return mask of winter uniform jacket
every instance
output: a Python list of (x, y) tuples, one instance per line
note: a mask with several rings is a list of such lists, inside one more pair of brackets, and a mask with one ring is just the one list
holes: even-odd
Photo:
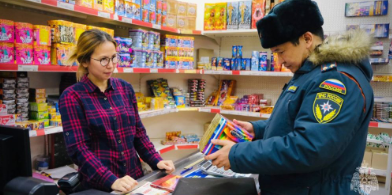
[(363, 157), (365, 148), (369, 122), (371, 118), (374, 98), (370, 82), (372, 75), (372, 70), (367, 58), (372, 39), (363, 32), (355, 31), (336, 37), (331, 37), (316, 49), (303, 64), (283, 90), (275, 106), (273, 113), (268, 120), (252, 122), (255, 132), (255, 138), (252, 142), (235, 144), (232, 148), (229, 155), (232, 170), (241, 173), (259, 173), (259, 182), (262, 195), (275, 194), (292, 194), (299, 195), (304, 194), (343, 195), (358, 194), (358, 188), (353, 178), (356, 168), (360, 167)]

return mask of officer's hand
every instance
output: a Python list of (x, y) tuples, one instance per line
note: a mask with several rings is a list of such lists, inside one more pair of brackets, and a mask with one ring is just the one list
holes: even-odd
[(250, 133), (254, 138), (255, 136), (255, 134), (253, 126), (250, 122), (240, 121), (239, 121), (235, 119), (234, 118), (233, 122)]
[(138, 183), (137, 181), (130, 177), (130, 176), (127, 175), (123, 177), (116, 180), (111, 186), (112, 190), (121, 192), (122, 193), (127, 193), (134, 189)]
[(230, 169), (231, 167), (229, 159), (229, 154), (232, 147), (235, 143), (231, 141), (227, 140), (212, 140), (212, 143), (216, 145), (220, 145), (223, 147), (217, 151), (216, 152), (205, 157), (206, 160), (212, 160), (212, 164), (218, 167), (218, 168), (222, 167), (226, 170)]
[(160, 161), (157, 165), (157, 167), (160, 169), (166, 170), (166, 173), (169, 174), (175, 171), (175, 167), (172, 161), (170, 160), (164, 160)]

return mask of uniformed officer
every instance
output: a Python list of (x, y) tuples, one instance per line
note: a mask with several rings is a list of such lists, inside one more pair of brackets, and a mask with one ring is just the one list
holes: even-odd
[(359, 177), (353, 177), (361, 165), (365, 148), (369, 122), (371, 118), (374, 98), (370, 83), (373, 73), (367, 57), (373, 40), (366, 33), (359, 31), (354, 31), (338, 36), (332, 36), (324, 40), (323, 27), (323, 18), (316, 3), (310, 0), (287, 0), (273, 7), (270, 13), (257, 23), (257, 27), (262, 46), (278, 54), (279, 62), (294, 73), (293, 77), (283, 90), (274, 108), (272, 115), (268, 120), (251, 122), (234, 121), (255, 136), (253, 142), (240, 143), (236, 144), (229, 141), (216, 140), (212, 143), (224, 146), (218, 152), (205, 157), (219, 167), (230, 168), (235, 172), (259, 174), (259, 179), (261, 194), (293, 194), (297, 195), (306, 194), (321, 194), (342, 195), (359, 194)]

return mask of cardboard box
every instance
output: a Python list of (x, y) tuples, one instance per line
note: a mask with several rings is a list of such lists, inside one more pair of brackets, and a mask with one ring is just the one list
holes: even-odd
[(103, 11), (103, 0), (94, 0), (93, 7), (93, 9), (95, 9), (99, 11)]
[(209, 57), (210, 61), (212, 58), (213, 56), (214, 58), (214, 50), (212, 49), (199, 48), (198, 50), (197, 48), (197, 62), (200, 62), (202, 57)]
[(38, 120), (39, 122), (43, 122), (44, 123), (44, 127), (48, 127), (50, 124), (50, 120), (48, 119), (41, 119), (43, 120)]
[(105, 12), (112, 13), (113, 15), (114, 11), (115, 4), (114, 0), (103, 0), (103, 9)]
[(48, 111), (37, 112), (35, 111), (31, 111), (30, 114), (30, 119), (34, 120), (49, 119), (49, 115)]
[(166, 26), (169, 27), (173, 28), (177, 28), (177, 16), (173, 14), (168, 14), (166, 18)]
[(2, 125), (15, 126), (15, 115), (11, 115), (13, 114), (9, 115), (0, 116), (0, 124)]
[(215, 3), (205, 3), (204, 14), (204, 30), (216, 30), (214, 29), (215, 17)]
[(89, 8), (93, 8), (93, 0), (76, 0), (75, 4), (81, 6)]
[(239, 25), (239, 29), (250, 29), (251, 27), (251, 14), (252, 8), (251, 10), (252, 2), (253, 1), (240, 1), (239, 4), (239, 12), (238, 17)]
[(373, 166), (372, 165), (372, 156), (373, 154), (371, 150), (366, 150), (364, 154), (364, 157), (362, 163), (367, 165), (369, 167)]
[(374, 150), (372, 150), (372, 168), (384, 170), (388, 169), (387, 168), (388, 155), (387, 153)]
[(227, 5), (227, 29), (238, 29), (239, 25), (238, 18), (239, 7), (239, 2), (228, 2)]
[(38, 112), (47, 111), (47, 103), (42, 103), (30, 102), (30, 111), (34, 111)]
[(186, 14), (186, 16), (191, 17), (196, 17), (197, 15), (197, 4), (191, 3), (187, 3)]
[(119, 16), (125, 16), (125, 4), (124, 0), (116, 0), (115, 5), (115, 13)]
[(254, 29), (256, 29), (256, 22), (263, 18), (265, 14), (265, 0), (252, 0), (252, 16), (251, 14), (252, 20), (252, 24), (251, 28)]
[(167, 0), (167, 15), (172, 14), (176, 15), (178, 11), (177, 10), (177, 3), (179, 3), (175, 0)]
[(176, 5), (177, 5), (177, 16), (186, 16), (187, 14), (187, 5), (188, 7), (187, 3), (178, 1)]
[(8, 115), (7, 110), (7, 106), (4, 104), (0, 104), (0, 115)]

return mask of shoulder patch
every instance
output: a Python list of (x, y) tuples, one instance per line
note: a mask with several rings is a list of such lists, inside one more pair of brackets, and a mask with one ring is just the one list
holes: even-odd
[(337, 66), (336, 63), (330, 63), (332, 64), (327, 64), (321, 65), (321, 71), (324, 72), (334, 69), (336, 69)]
[(325, 92), (321, 92), (323, 93), (317, 93), (313, 104), (313, 113), (318, 123), (323, 123), (323, 124), (331, 122), (334, 119), (338, 116), (344, 100), (340, 97), (337, 95), (331, 93)]
[(292, 85), (288, 87), (287, 91), (290, 92), (295, 93), (298, 87), (299, 86), (293, 85)]
[(340, 81), (336, 79), (327, 79), (321, 83), (319, 87), (327, 90), (336, 92), (341, 94), (346, 95), (346, 88), (344, 84)]

